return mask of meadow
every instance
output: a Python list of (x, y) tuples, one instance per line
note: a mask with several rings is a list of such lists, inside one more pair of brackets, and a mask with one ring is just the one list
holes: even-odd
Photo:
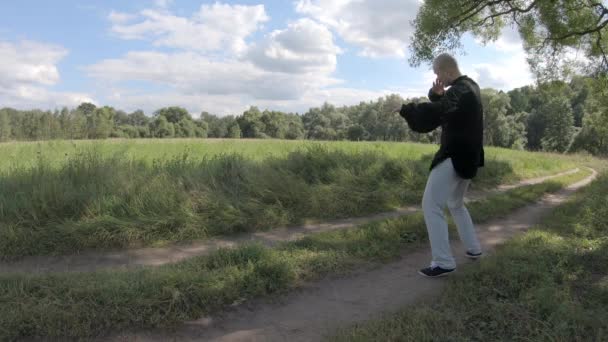
[[(418, 213), (370, 223), (344, 230), (316, 233), (295, 241), (283, 242), (274, 247), (268, 247), (258, 244), (245, 244), (233, 249), (222, 249), (205, 256), (194, 257), (177, 263), (131, 270), (115, 269), (92, 272), (35, 274), (0, 274), (0, 339), (11, 340), (27, 337), (40, 337), (56, 339), (85, 339), (93, 337), (106, 338), (105, 334), (141, 329), (178, 327), (180, 323), (219, 313), (235, 304), (258, 298), (275, 297), (328, 275), (344, 275), (354, 270), (390, 262), (428, 243), (422, 213)], [(590, 171), (581, 171), (574, 174), (561, 176), (539, 184), (520, 187), (471, 203), (468, 207), (475, 221), (480, 223), (507, 215), (516, 209), (535, 202), (545, 194), (554, 192), (589, 175)], [(454, 224), (450, 224), (450, 229), (455, 230)]]
[[(381, 142), (322, 142), (267, 140), (182, 140), (123, 140), (0, 144), (0, 258), (7, 260), (32, 255), (69, 254), (84, 250), (164, 245), (175, 242), (263, 230), (304, 222), (367, 215), (419, 203), (436, 145)], [(0, 274), (0, 338), (9, 340), (32, 337), (82, 339), (130, 329), (174, 327), (183, 322), (218, 312), (236, 302), (278, 295), (330, 274), (343, 274), (364, 266), (389, 262), (427, 243), (422, 212), (381, 220), (342, 230), (322, 232), (271, 247), (255, 244), (247, 244), (167, 265), (130, 270), (114, 269), (92, 272), (33, 274)], [(472, 187), (477, 190), (577, 168), (581, 170), (540, 183), (515, 188), (476, 200), (468, 206), (474, 221), (480, 223), (499, 218), (590, 175), (589, 165), (602, 172), (606, 163), (588, 156), (549, 154), (490, 148), (486, 150), (486, 167), (482, 168)], [(342, 331), (335, 339), (391, 338), (402, 333), (399, 316)], [(582, 203), (558, 214), (551, 222), (563, 222), (564, 229), (581, 215), (580, 235), (593, 240), (603, 220)], [(426, 312), (407, 312), (412, 321), (433, 326), (456, 319), (448, 313), (431, 322)], [(602, 212), (601, 195), (606, 183), (605, 177), (591, 186), (592, 207)], [(485, 325), (476, 331), (466, 328), (466, 321), (460, 335), (498, 336)], [(492, 262), (483, 269), (487, 270), (490, 284), (505, 282)], [(474, 290), (464, 282), (453, 296), (466, 296)], [(537, 268), (525, 268), (531, 272), (550, 272), (543, 258)], [(488, 314), (495, 321), (503, 320), (499, 305)], [(556, 239), (542, 237), (550, 254)], [(444, 310), (443, 306), (432, 306), (426, 310)], [(586, 223), (596, 228), (588, 233)], [(509, 272), (520, 272), (507, 264)], [(453, 310), (449, 301), (444, 308)]]
[[(322, 142), (271, 140), (172, 139), (164, 140), (61, 141), (0, 144), (0, 235), (0, 259), (12, 259), (30, 255), (67, 254), (89, 249), (124, 248), (142, 246), (155, 246), (216, 236), (263, 230), (313, 221), (360, 216), (392, 210), (400, 206), (419, 203), (436, 145), (387, 142)], [(589, 158), (488, 148), (486, 152), (486, 167), (482, 168), (472, 187), (476, 189), (486, 189), (527, 178), (550, 174), (576, 167)]]

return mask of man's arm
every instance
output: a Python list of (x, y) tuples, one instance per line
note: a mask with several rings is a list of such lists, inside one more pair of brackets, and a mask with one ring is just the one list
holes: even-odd
[(409, 103), (402, 106), (400, 114), (406, 121), (411, 129), (416, 132), (421, 133), (427, 133), (432, 131), (438, 127), (441, 123), (436, 116), (430, 116), (418, 110), (418, 106), (414, 103)]
[(453, 86), (442, 96), (435, 102), (415, 104), (411, 103), (403, 106), (400, 112), (401, 116), (405, 118), (412, 130), (421, 133), (426, 133), (431, 131), (452, 118), (453, 114), (458, 111), (462, 97), (469, 91), (468, 87), (460, 85), (458, 86)]
[(459, 84), (461, 85), (455, 85), (451, 87), (436, 101), (429, 103), (421, 103), (416, 106), (416, 110), (429, 116), (435, 117), (441, 124), (451, 120), (453, 114), (457, 112), (461, 104), (462, 98), (471, 90), (465, 85)]
[(434, 88), (431, 88), (428, 93), (428, 97), (431, 102), (435, 102), (440, 100), (441, 99), (443, 95), (440, 95), (436, 93), (433, 89)]

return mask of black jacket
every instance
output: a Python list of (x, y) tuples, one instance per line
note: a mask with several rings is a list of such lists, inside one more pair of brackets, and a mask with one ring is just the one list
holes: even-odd
[(478, 167), (484, 166), (483, 134), (483, 110), (479, 86), (471, 79), (466, 76), (461, 76), (455, 80), (442, 97), (429, 90), (430, 103), (410, 103), (402, 106), (400, 114), (405, 119), (412, 130), (421, 133), (426, 133), (432, 131), (438, 127), (442, 126), (441, 144), (431, 164), (431, 169), (447, 158), (451, 158), (455, 170), (460, 177), (470, 179), (476, 176)]

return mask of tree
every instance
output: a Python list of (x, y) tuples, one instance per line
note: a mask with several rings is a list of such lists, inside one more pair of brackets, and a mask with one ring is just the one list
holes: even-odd
[(575, 152), (584, 150), (595, 155), (608, 156), (608, 111), (598, 111), (590, 113), (584, 118), (582, 130), (579, 133), (574, 140), (571, 151)]
[(40, 123), (43, 128), (44, 132), (43, 139), (56, 139), (63, 138), (61, 126), (58, 119), (59, 113), (56, 109), (54, 113), (52, 113), (49, 111), (44, 113), (42, 117)]
[(109, 137), (113, 129), (113, 120), (115, 112), (112, 107), (104, 106), (104, 107), (95, 109), (92, 113), (87, 116), (87, 121), (88, 135), (87, 133), (89, 139), (104, 139)]
[(208, 136), (214, 138), (221, 138), (225, 137), (228, 133), (227, 121), (205, 111), (203, 111), (200, 116), (200, 120), (206, 123), (208, 127)]
[(573, 111), (574, 121), (574, 125), (577, 127), (582, 127), (583, 118), (585, 114), (585, 105), (588, 97), (591, 90), (591, 83), (594, 81), (590, 78), (577, 76), (572, 78), (569, 85), (574, 95), (571, 98), (571, 106)]
[(382, 105), (380, 110), (381, 114), (380, 119), (386, 122), (386, 140), (397, 141), (403, 141), (407, 139), (409, 130), (406, 122), (398, 113), (399, 110), (403, 101), (402, 97), (396, 94), (392, 94), (385, 97), (384, 101), (378, 101), (378, 105)]
[(584, 150), (595, 155), (608, 156), (608, 93), (607, 89), (608, 83), (608, 79), (602, 77), (589, 83), (590, 87), (589, 95), (584, 108), (585, 114), (582, 121), (582, 129), (576, 137), (572, 145), (571, 151), (579, 151)]
[(266, 128), (265, 123), (261, 120), (262, 114), (258, 108), (253, 106), (244, 112), (242, 116), (237, 119), (243, 138), (266, 138), (268, 137), (265, 132)]
[(164, 115), (158, 115), (155, 120), (151, 124), (151, 132), (154, 137), (161, 138), (166, 138), (173, 137), (175, 132), (174, 131), (174, 125), (168, 121)]
[(359, 124), (356, 124), (349, 127), (347, 134), (348, 139), (352, 141), (360, 141), (367, 140), (369, 133), (366, 131), (364, 127)]
[(70, 135), (70, 139), (87, 139), (87, 119), (84, 114), (84, 113), (77, 109), (78, 110), (73, 110), (70, 114), (70, 126), (71, 130)]
[(532, 86), (525, 86), (518, 88), (514, 89), (507, 92), (510, 98), (510, 106), (508, 110), (508, 114), (511, 114), (523, 112), (529, 113), (531, 111), (530, 104), (535, 92)]
[(115, 126), (126, 125), (130, 124), (130, 122), (129, 115), (125, 112), (121, 110), (117, 110), (119, 111), (115, 111), (115, 113), (113, 117), (114, 124)]
[(574, 132), (573, 126), (574, 121), (570, 104), (566, 98), (553, 98), (540, 110), (545, 111), (545, 116), (548, 120), (545, 134), (541, 139), (541, 145), (543, 150), (550, 151), (565, 152), (571, 144)]
[(304, 114), (302, 118), (303, 122), (306, 132), (306, 138), (310, 139), (325, 140), (334, 140), (337, 136), (335, 130), (331, 126), (331, 121), (328, 115), (319, 108), (311, 108), (308, 112)]
[(267, 136), (278, 139), (284, 139), (285, 135), (288, 128), (286, 119), (284, 113), (276, 111), (269, 111), (265, 110), (261, 115), (260, 120), (264, 126), (264, 132)]
[(95, 112), (96, 107), (95, 105), (91, 103), (85, 102), (86, 103), (81, 103), (77, 108), (77, 110), (84, 114), (86, 116), (93, 114), (94, 110)]
[(462, 50), (461, 39), (468, 31), (485, 42), (496, 40), (505, 26), (515, 27), (522, 38), (531, 68), (541, 80), (572, 73), (574, 64), (567, 57), (568, 48), (583, 51), (588, 61), (580, 61), (580, 68), (604, 74), (608, 71), (608, 60), (606, 53), (608, 42), (607, 28), (608, 22), (608, 9), (603, 1), (569, 0), (426, 0), (421, 7), (415, 20), (415, 32), (412, 37), (410, 64), (415, 65), (430, 61), (440, 52)]
[(241, 138), (242, 134), (239, 124), (236, 121), (228, 127), (228, 138), (232, 138), (237, 139)]
[(284, 137), (286, 139), (294, 140), (299, 139), (304, 139), (304, 128), (301, 117), (295, 114), (286, 114), (285, 119), (286, 127), (286, 131)]
[(506, 136), (506, 142), (505, 146), (511, 148), (521, 150), (525, 149), (527, 142), (527, 130), (526, 125), (528, 113), (523, 112), (512, 114), (506, 116), (506, 125), (508, 129)]
[[(560, 104), (567, 103), (563, 109), (572, 115), (572, 110), (570, 104), (570, 100), (573, 94), (568, 84), (562, 81), (553, 81), (540, 84), (535, 90), (533, 95), (530, 100), (531, 113), (528, 117), (527, 124), (527, 137), (528, 143), (527, 147), (532, 150), (538, 150), (543, 149), (543, 145), (542, 141), (546, 134), (548, 134), (546, 130), (551, 123), (559, 116), (564, 114), (555, 110), (557, 100)], [(568, 128), (573, 125), (569, 123)]]
[(186, 109), (179, 107), (167, 107), (159, 110), (155, 112), (155, 116), (164, 116), (169, 123), (175, 124), (183, 120), (192, 120), (191, 116)]
[(306, 113), (302, 117), (303, 124), (305, 129), (307, 138), (323, 140), (342, 140), (347, 138), (349, 128), (352, 123), (346, 112), (346, 107), (341, 108), (339, 109), (329, 103), (325, 103), (319, 108), (312, 108)]
[(151, 137), (150, 133), (150, 129), (149, 126), (137, 126), (138, 134), (139, 134), (139, 138), (146, 138)]
[(67, 107), (63, 107), (58, 117), (59, 124), (61, 132), (61, 138), (65, 139), (70, 138), (71, 126), (70, 115), (69, 111)]
[(193, 121), (188, 119), (184, 119), (174, 124), (175, 130), (175, 136), (178, 137), (193, 137), (195, 136), (197, 127)]
[(0, 109), (0, 141), (7, 141), (11, 139), (11, 128), (9, 116), (6, 110), (2, 109), (1, 111)]
[(358, 118), (357, 120), (359, 125), (363, 128), (364, 132), (362, 137), (365, 140), (375, 140), (380, 134), (381, 130), (378, 126), (379, 122), (379, 111), (370, 104), (363, 103), (359, 105)]
[(139, 131), (137, 127), (130, 125), (122, 125), (118, 127), (117, 128), (113, 133), (116, 137), (135, 138), (139, 138)]
[(128, 117), (127, 123), (134, 126), (146, 126), (150, 123), (150, 118), (146, 116), (142, 110), (137, 110), (132, 113), (129, 114)]
[(503, 92), (492, 89), (482, 89), (482, 102), (484, 110), (484, 140), (486, 144), (490, 145), (510, 148), (517, 144), (517, 148), (522, 148), (526, 140), (525, 120), (526, 114), (522, 113), (508, 115), (510, 108), (510, 96)]
[(198, 138), (207, 138), (208, 136), (208, 132), (209, 130), (208, 125), (205, 121), (199, 120), (198, 120), (194, 122), (195, 124), (195, 136)]

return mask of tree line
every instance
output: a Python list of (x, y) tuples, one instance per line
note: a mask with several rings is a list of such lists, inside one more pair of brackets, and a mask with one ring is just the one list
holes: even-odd
[[(204, 111), (195, 119), (188, 111), (180, 107), (163, 108), (148, 116), (140, 110), (129, 113), (108, 106), (98, 107), (90, 103), (83, 103), (76, 108), (51, 111), (31, 110), (23, 111), (10, 108), (0, 109), (0, 141), (18, 140), (23, 141), (61, 139), (152, 138), (192, 137), (205, 138), (261, 138), (329, 140), (438, 142), (440, 131), (420, 135), (408, 129), (406, 122), (394, 111), (405, 101), (428, 101), (423, 97), (408, 100), (394, 94), (368, 102), (362, 102), (357, 105), (339, 107), (326, 103), (319, 107), (312, 108), (302, 114), (263, 110), (251, 107), (239, 115), (218, 116)], [(600, 79), (578, 76), (567, 82), (555, 81), (518, 88), (505, 92), (489, 88), (481, 90), (484, 109), (485, 145), (511, 148), (559, 152), (584, 151), (597, 155), (608, 155), (608, 103), (603, 95), (605, 85)]]

